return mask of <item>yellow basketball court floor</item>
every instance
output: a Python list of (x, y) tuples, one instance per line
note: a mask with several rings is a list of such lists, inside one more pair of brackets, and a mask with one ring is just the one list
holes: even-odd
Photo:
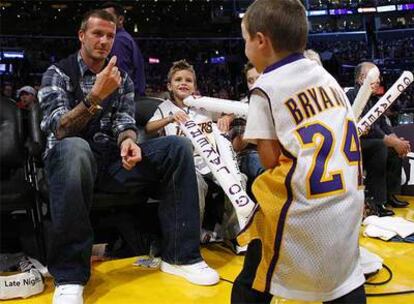
[[(214, 244), (202, 248), (202, 253), (209, 265), (218, 270), (222, 279), (217, 285), (206, 287), (192, 285), (185, 280), (156, 270), (143, 269), (132, 265), (137, 258), (120, 259), (94, 263), (91, 279), (85, 291), (85, 304), (112, 304), (116, 303), (125, 304), (133, 303), (142, 304), (187, 304), (191, 303), (204, 304), (211, 304), (230, 303), (230, 295), (232, 283), (242, 267), (243, 257), (234, 255), (231, 251), (218, 244)], [(383, 258), (385, 263), (392, 271), (393, 277), (387, 284), (378, 286), (366, 286), (366, 291), (368, 295), (402, 292), (411, 290), (413, 293), (384, 296), (369, 296), (366, 301), (370, 304), (407, 304), (414, 303), (414, 243), (407, 243), (387, 242), (361, 236), (360, 244)], [(42, 294), (26, 299), (5, 301), (6, 304), (42, 304), (51, 303), (53, 292), (53, 283), (51, 279), (46, 279), (46, 290)], [(410, 197), (410, 208), (394, 209), (398, 216), (414, 221), (414, 198)], [(387, 271), (383, 269), (372, 278), (370, 282), (381, 282), (388, 278)], [(306, 303), (274, 298), (272, 304), (293, 304)]]

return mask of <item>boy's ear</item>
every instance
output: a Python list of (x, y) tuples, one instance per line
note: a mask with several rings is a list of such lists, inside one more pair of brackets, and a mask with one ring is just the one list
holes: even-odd
[(267, 47), (269, 42), (267, 37), (261, 32), (257, 32), (256, 35), (256, 39), (258, 43), (258, 47), (262, 49), (266, 47)]
[(170, 82), (169, 83), (168, 81), (167, 86), (168, 91), (170, 91), (171, 93), (172, 89)]

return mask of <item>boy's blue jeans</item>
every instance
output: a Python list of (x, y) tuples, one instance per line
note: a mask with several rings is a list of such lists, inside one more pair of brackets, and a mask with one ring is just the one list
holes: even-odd
[(264, 168), (261, 164), (258, 152), (256, 151), (248, 151), (241, 153), (238, 157), (239, 166), (242, 173), (246, 174), (250, 183), (252, 183), (257, 176), (264, 172)]
[(103, 165), (97, 162), (96, 157), (87, 141), (78, 137), (65, 138), (57, 143), (49, 153), (45, 161), (46, 172), (48, 177), (51, 221), (51, 226), (48, 237), (48, 269), (55, 279), (55, 284), (86, 284), (90, 275), (90, 260), (93, 241), (93, 231), (89, 217), (95, 188), (103, 189), (107, 192), (135, 192), (138, 200), (141, 192), (150, 189), (156, 189), (162, 201), (158, 210), (162, 234), (162, 260), (174, 264), (192, 264), (202, 260), (199, 248), (200, 225), (197, 186), (191, 143), (183, 137), (168, 136), (147, 141), (139, 145), (142, 151), (143, 159), (130, 171), (124, 170), (119, 155), (111, 158), (116, 160)]

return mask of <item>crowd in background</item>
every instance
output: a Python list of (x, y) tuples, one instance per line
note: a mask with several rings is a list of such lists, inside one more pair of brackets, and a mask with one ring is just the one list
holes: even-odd
[[(144, 56), (147, 82), (146, 95), (163, 97), (166, 90), (166, 80), (165, 76), (172, 62), (184, 58), (193, 64), (198, 74), (198, 91), (203, 95), (238, 100), (244, 96), (246, 87), (242, 71), (245, 60), (243, 49), (243, 40), (234, 38), (226, 39), (141, 39), (137, 41)], [(23, 85), (39, 86), (41, 75), (50, 64), (63, 58), (77, 49), (79, 43), (76, 37), (0, 37), (0, 43), (3, 49), (9, 49), (16, 48), (24, 50), (24, 59), (13, 61), (14, 71), (13, 75), (2, 75), (2, 93), (5, 86), (12, 86), (13, 95)], [(326, 69), (332, 73), (343, 87), (349, 87), (353, 85), (353, 69), (359, 62), (372, 60), (366, 40), (347, 41), (335, 40), (314, 40), (310, 39), (308, 46), (318, 52)], [(383, 84), (386, 89), (398, 78), (402, 70), (414, 65), (414, 37), (393, 39), (382, 39), (377, 41), (377, 55), (373, 61), (379, 66), (383, 73)], [(414, 107), (414, 96), (412, 87), (400, 99), (400, 103), (407, 107)], [(159, 63), (149, 63), (149, 58), (159, 60)], [(214, 58), (221, 62), (213, 63)]]

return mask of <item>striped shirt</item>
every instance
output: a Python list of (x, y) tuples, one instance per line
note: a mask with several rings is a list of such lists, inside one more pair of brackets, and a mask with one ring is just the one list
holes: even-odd
[[(48, 153), (58, 141), (55, 134), (60, 120), (64, 114), (72, 110), (82, 100), (74, 100), (74, 94), (75, 88), (72, 84), (68, 75), (56, 66), (52, 64), (43, 75), (42, 80), (42, 87), (38, 94), (39, 102), (43, 115), (41, 123), (41, 130), (47, 134), (47, 140), (44, 158), (47, 158)], [(119, 134), (128, 129), (136, 130), (135, 119), (134, 84), (127, 74), (124, 74), (121, 85), (117, 90), (109, 96), (105, 100), (112, 103), (112, 110), (105, 113), (99, 120), (100, 125), (99, 130), (93, 137), (93, 141), (105, 143), (109, 141), (116, 142)], [(77, 57), (80, 70), (80, 86), (85, 97), (91, 91), (96, 79), (96, 75), (88, 69), (79, 52)], [(102, 115), (99, 112), (94, 115)]]

